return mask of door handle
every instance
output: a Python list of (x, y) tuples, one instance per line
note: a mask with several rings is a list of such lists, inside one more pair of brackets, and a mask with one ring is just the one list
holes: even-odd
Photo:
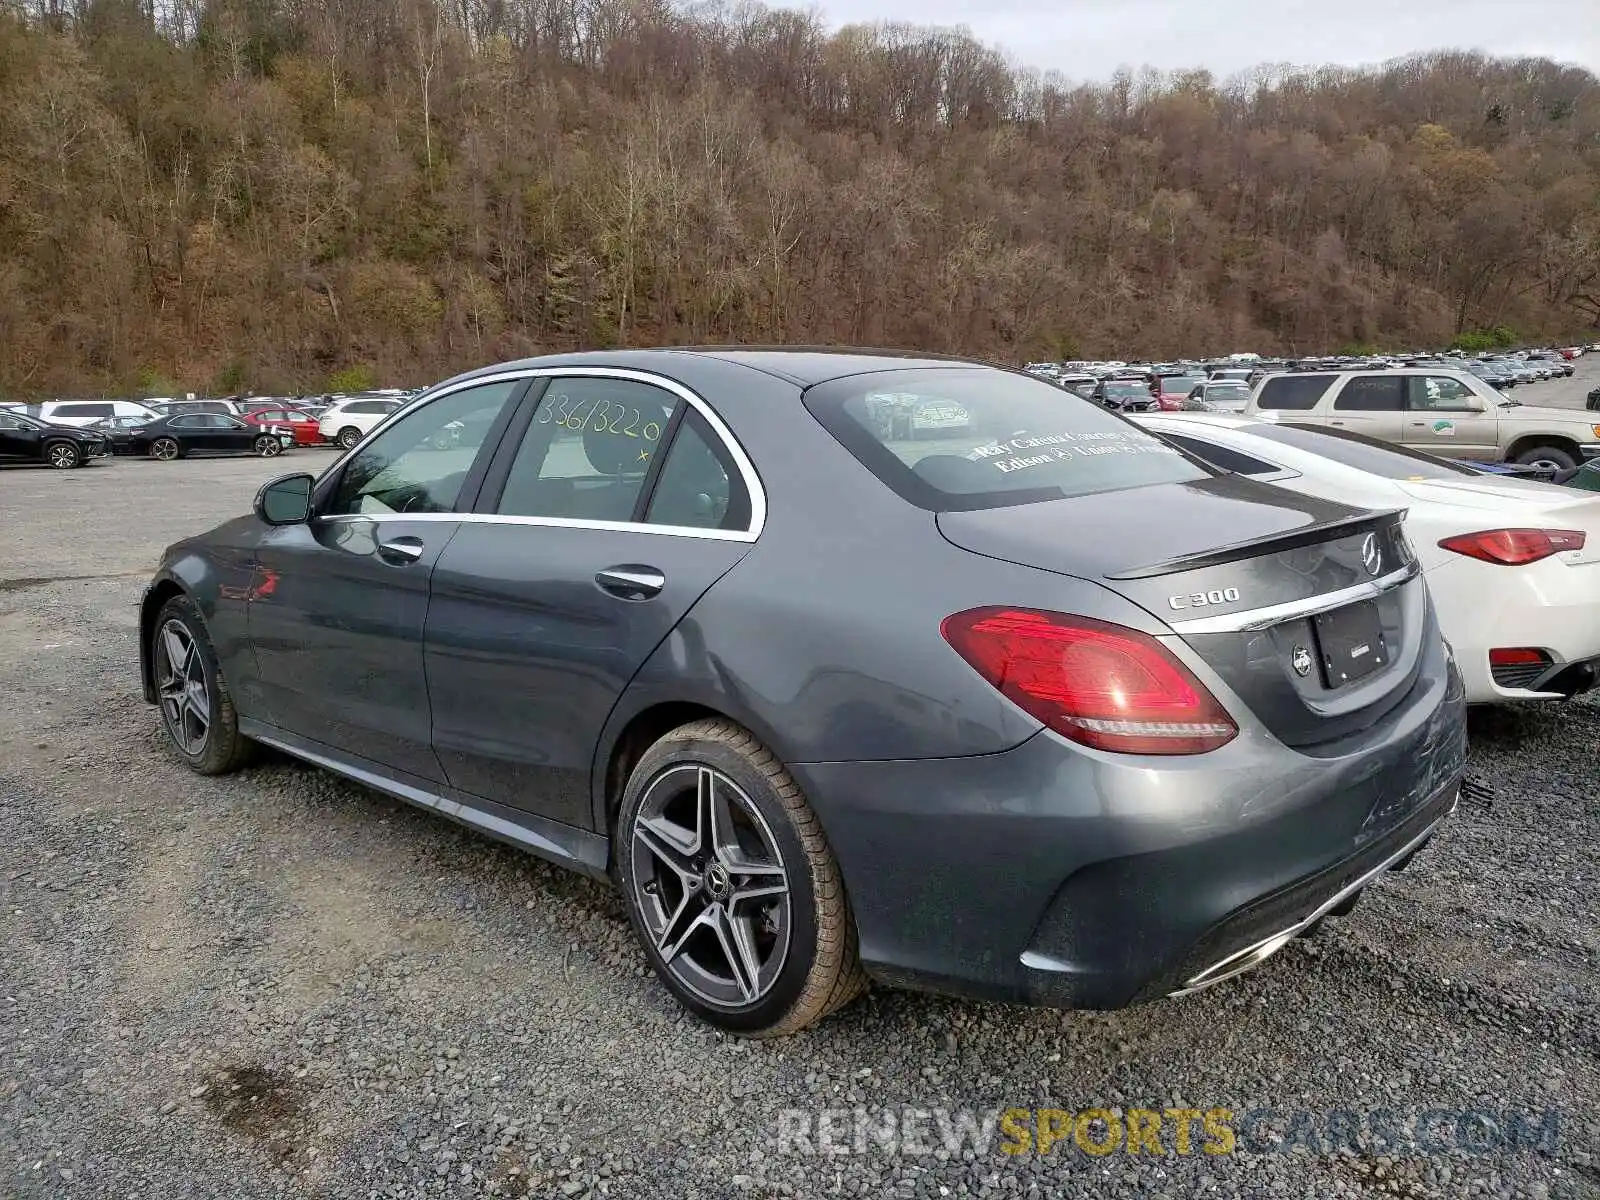
[(378, 556), (390, 565), (401, 566), (409, 565), (420, 560), (424, 553), (424, 544), (419, 538), (412, 536), (402, 536), (383, 542), (379, 542), (376, 548)]
[(664, 588), (666, 581), (664, 574), (653, 567), (629, 564), (616, 566), (599, 571), (595, 577), (596, 583), (603, 591), (623, 599), (633, 601), (647, 600), (659, 594)]

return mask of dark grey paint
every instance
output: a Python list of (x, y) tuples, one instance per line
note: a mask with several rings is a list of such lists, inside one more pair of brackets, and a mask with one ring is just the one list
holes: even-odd
[[(849, 373), (952, 364), (891, 356), (673, 351), (565, 356), (486, 370), (590, 364), (633, 367), (670, 377), (710, 401), (757, 466), (768, 498), (767, 526), (754, 543), (449, 520), (322, 523), (272, 530), (250, 517), (169, 549), (146, 602), (144, 629), (169, 589), (193, 594), (210, 626), (248, 733), (577, 868), (597, 873), (605, 865), (610, 757), (625, 729), (663, 704), (697, 704), (749, 727), (795, 772), (838, 854), (861, 931), (864, 959), (881, 977), (985, 995), (1117, 1004), (1170, 967), (1202, 925), (1287, 879), (1381, 839), (1459, 777), (1465, 753), (1460, 689), (1419, 588), (1397, 598), (1396, 633), (1414, 646), (1410, 683), (1393, 679), (1339, 739), (1299, 753), (1273, 733), (1269, 680), (1285, 671), (1280, 647), (1240, 641), (1230, 653), (1173, 636), (1157, 601), (1166, 581), (1108, 579), (1119, 569), (1301, 526), (1343, 510), (1255, 484), (1219, 481), (1175, 496), (1153, 489), (941, 517), (900, 502), (803, 410), (800, 385)], [(1217, 752), (1189, 759), (1136, 759), (1087, 751), (1047, 732), (983, 681), (939, 638), (939, 622), (954, 611), (995, 602), (1079, 613), (1160, 635), (1239, 720), (1240, 736)], [(1158, 852), (1216, 866), (1207, 888), (1151, 859), (1138, 906), (1107, 915), (1140, 951), (1136, 970), (1095, 942), (1034, 944), (1063, 896), (1103, 865)], [(1297, 598), (1338, 582), (1343, 546), (1236, 564), (1252, 606)], [(595, 585), (595, 573), (615, 564), (656, 567), (669, 582), (655, 600), (625, 601)], [(402, 532), (423, 540), (426, 559), (403, 568), (381, 562), (372, 545)]]

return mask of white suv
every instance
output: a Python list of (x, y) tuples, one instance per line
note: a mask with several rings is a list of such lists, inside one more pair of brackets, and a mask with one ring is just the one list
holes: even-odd
[(54, 401), (43, 403), (37, 411), (40, 419), (54, 424), (81, 427), (87, 427), (100, 420), (116, 417), (136, 417), (147, 421), (156, 419), (159, 414), (145, 405), (128, 401), (109, 401)]
[(371, 397), (337, 400), (322, 413), (319, 423), (319, 432), (324, 439), (336, 442), (345, 449), (351, 448), (404, 402), (399, 399)]

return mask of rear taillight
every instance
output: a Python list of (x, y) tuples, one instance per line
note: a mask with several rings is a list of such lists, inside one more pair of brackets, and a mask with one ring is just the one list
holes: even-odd
[(1442, 548), (1486, 562), (1502, 565), (1527, 565), (1564, 551), (1583, 549), (1587, 535), (1580, 531), (1512, 528), (1475, 532), (1441, 540), (1438, 545)]
[(1154, 755), (1204, 754), (1235, 738), (1239, 728), (1218, 701), (1181, 661), (1151, 636), (1129, 628), (1084, 617), (1000, 607), (983, 607), (951, 615), (940, 626), (945, 640), (989, 683), (1050, 729), (1084, 745), (1112, 752)]

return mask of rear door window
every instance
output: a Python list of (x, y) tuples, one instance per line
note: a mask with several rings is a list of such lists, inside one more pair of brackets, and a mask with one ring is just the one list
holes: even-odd
[(884, 372), (847, 377), (811, 387), (805, 394), (804, 405), (855, 458), (904, 499), (931, 511), (971, 510), (1203, 479), (1211, 474), (1165, 442), (1102, 407), (1030, 376), (983, 368), (934, 368)]
[(1397, 412), (1404, 408), (1405, 376), (1356, 376), (1348, 379), (1336, 398), (1333, 406), (1336, 411)]
[(1278, 465), (1252, 456), (1232, 448), (1184, 434), (1163, 432), (1164, 437), (1196, 457), (1220, 470), (1247, 476), (1262, 476), (1282, 473), (1285, 469)]
[(1334, 378), (1331, 374), (1298, 373), (1270, 376), (1262, 381), (1256, 406), (1264, 410), (1310, 410), (1315, 408)]

